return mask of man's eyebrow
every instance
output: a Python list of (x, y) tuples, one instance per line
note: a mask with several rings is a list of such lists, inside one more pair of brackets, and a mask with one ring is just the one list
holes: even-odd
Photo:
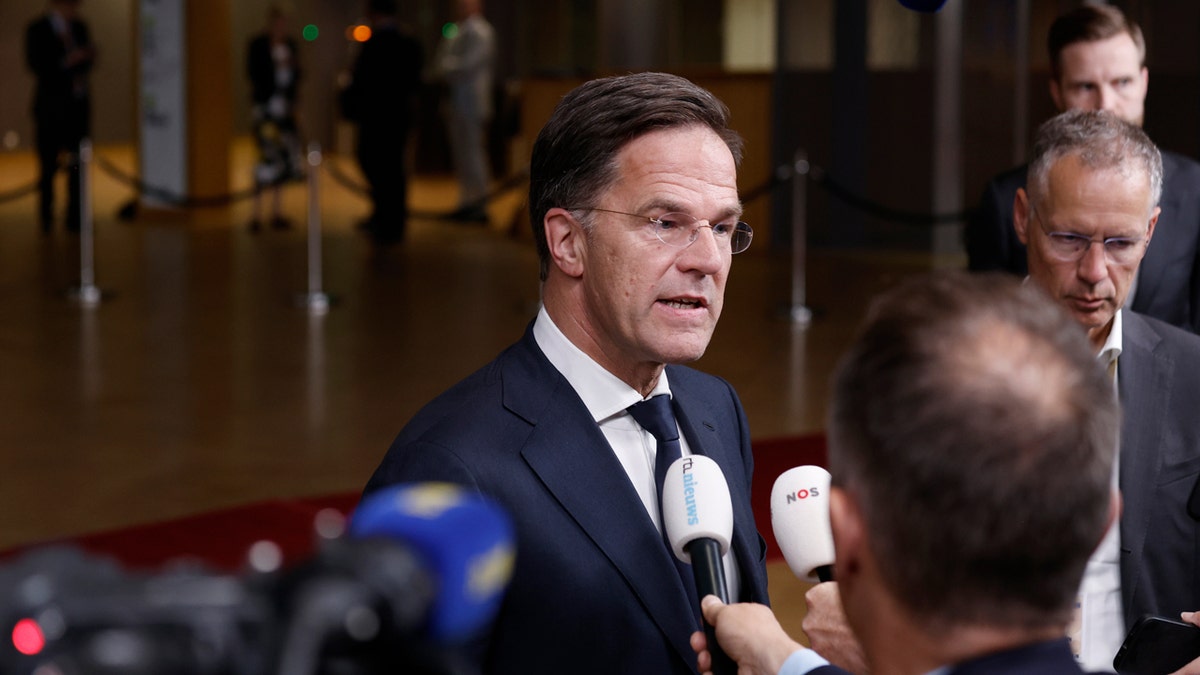
[[(662, 201), (652, 201), (645, 206), (641, 211), (655, 211), (660, 210), (665, 213), (685, 213), (697, 217), (689, 208), (677, 202), (664, 200)], [(720, 211), (720, 216), (716, 219), (718, 222), (732, 217), (740, 219), (743, 213), (743, 206), (740, 201), (734, 205), (728, 206)]]

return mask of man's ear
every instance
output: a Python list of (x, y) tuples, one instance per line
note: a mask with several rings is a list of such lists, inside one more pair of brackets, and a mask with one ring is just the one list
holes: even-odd
[(1154, 233), (1157, 221), (1159, 219), (1161, 212), (1161, 207), (1156, 206), (1153, 210), (1153, 211), (1149, 221), (1149, 224), (1146, 236), (1147, 237), (1147, 245), (1152, 238)]
[(859, 506), (844, 489), (836, 486), (830, 488), (829, 504), (831, 526), (835, 547), (835, 571), (834, 578), (840, 583), (847, 581), (852, 583), (860, 568), (866, 540), (865, 523)]
[(555, 207), (548, 210), (543, 221), (550, 257), (553, 265), (570, 277), (581, 277), (584, 269), (584, 253), (586, 241), (586, 234), (582, 226), (567, 210)]
[(1060, 84), (1057, 78), (1051, 77), (1049, 80), (1049, 92), (1058, 112), (1064, 112), (1066, 108), (1063, 103), (1062, 93)]
[(1018, 238), (1022, 244), (1028, 246), (1029, 206), (1029, 198), (1025, 188), (1018, 188), (1014, 199), (1013, 210), (1013, 224)]

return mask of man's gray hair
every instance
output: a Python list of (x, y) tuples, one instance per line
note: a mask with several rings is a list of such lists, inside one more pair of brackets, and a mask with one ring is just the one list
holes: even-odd
[(1028, 171), (1027, 186), (1032, 206), (1047, 193), (1049, 169), (1058, 161), (1067, 156), (1076, 156), (1087, 167), (1098, 170), (1109, 169), (1115, 170), (1126, 176), (1145, 172), (1149, 177), (1151, 202), (1149, 208), (1157, 205), (1162, 194), (1163, 168), (1160, 152), (1142, 129), (1105, 111), (1071, 110), (1051, 118), (1040, 126), (1036, 136), (1032, 159)]

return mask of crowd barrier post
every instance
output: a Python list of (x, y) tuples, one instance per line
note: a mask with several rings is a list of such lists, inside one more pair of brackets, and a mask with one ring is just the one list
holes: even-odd
[(810, 169), (806, 150), (798, 147), (793, 157), (792, 186), (792, 269), (791, 304), (788, 313), (792, 323), (802, 327), (810, 326), (812, 319), (812, 311), (806, 304), (807, 236), (807, 180)]
[(102, 298), (102, 291), (95, 285), (94, 252), (94, 226), (92, 196), (91, 166), (93, 157), (92, 139), (86, 137), (80, 141), (78, 153), (78, 166), (80, 186), (79, 207), (80, 280), (79, 286), (70, 290), (70, 297), (83, 306), (93, 307), (99, 304)]
[(320, 212), (319, 182), (322, 159), (321, 145), (314, 141), (309, 143), (307, 153), (307, 161), (309, 168), (307, 178), (308, 202), (307, 228), (308, 276), (308, 290), (301, 298), (301, 304), (306, 307), (311, 314), (322, 315), (327, 312), (331, 304), (331, 299), (322, 289), (321, 217)]

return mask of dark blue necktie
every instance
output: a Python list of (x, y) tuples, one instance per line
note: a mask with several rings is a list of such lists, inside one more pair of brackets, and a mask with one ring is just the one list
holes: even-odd
[(659, 501), (660, 517), (662, 508), (662, 491), (666, 473), (671, 464), (682, 456), (677, 424), (671, 405), (671, 397), (666, 394), (660, 394), (631, 406), (627, 409), (641, 427), (652, 434), (657, 444), (655, 467), (655, 478)]
[(689, 604), (699, 625), (699, 610), (698, 595), (691, 566), (679, 560), (675, 555), (666, 536), (665, 520), (662, 509), (662, 491), (667, 470), (674, 461), (682, 456), (682, 452), (676, 420), (672, 408), (670, 395), (660, 394), (630, 406), (627, 410), (641, 426), (655, 438), (657, 447), (655, 465), (655, 474), (660, 520), (662, 524), (664, 541), (668, 549), (668, 554), (674, 562), (688, 597)]

